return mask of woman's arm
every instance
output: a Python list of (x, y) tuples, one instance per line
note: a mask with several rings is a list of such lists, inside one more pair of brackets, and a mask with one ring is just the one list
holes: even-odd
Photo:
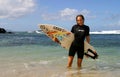
[(90, 42), (90, 36), (86, 36), (86, 40), (89, 44)]

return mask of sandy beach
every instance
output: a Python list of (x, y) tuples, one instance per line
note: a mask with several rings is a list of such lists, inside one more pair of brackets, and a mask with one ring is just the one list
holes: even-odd
[(5, 66), (4, 68), (0, 69), (0, 76), (3, 77), (119, 77), (120, 75), (120, 69), (112, 70), (107, 71), (109, 70), (97, 70), (96, 72), (96, 69), (90, 70), (86, 69), (88, 68), (83, 69), (85, 68), (81, 69), (73, 68), (71, 69), (63, 68), (55, 66), (54, 67), (51, 65), (47, 66), (49, 65), (38, 64), (40, 63), (36, 64), (37, 63), (26, 64), (28, 63), (25, 63), (21, 64), (16, 64), (19, 66), (15, 66), (14, 64), (9, 65), (9, 68), (8, 68)]

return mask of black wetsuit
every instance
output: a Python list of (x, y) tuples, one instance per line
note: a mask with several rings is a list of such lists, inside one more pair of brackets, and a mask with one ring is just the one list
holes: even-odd
[(78, 25), (74, 25), (71, 30), (72, 33), (74, 33), (74, 37), (75, 37), (74, 41), (73, 41), (69, 50), (69, 56), (73, 56), (73, 58), (76, 52), (77, 52), (77, 54), (78, 58), (79, 58), (83, 59), (84, 53), (84, 41), (86, 36), (89, 36), (89, 27), (85, 25), (82, 26)]

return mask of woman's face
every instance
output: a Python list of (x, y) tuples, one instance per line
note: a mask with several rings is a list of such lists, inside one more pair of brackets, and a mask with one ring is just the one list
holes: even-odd
[(79, 18), (78, 16), (76, 20), (77, 24), (82, 25), (84, 25), (84, 21), (80, 15)]

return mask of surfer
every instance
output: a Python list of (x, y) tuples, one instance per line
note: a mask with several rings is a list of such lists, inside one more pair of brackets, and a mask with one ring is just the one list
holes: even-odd
[(70, 68), (72, 65), (73, 60), (75, 55), (76, 52), (77, 54), (77, 59), (78, 57), (77, 61), (77, 65), (79, 69), (81, 66), (84, 54), (84, 42), (85, 38), (86, 40), (89, 44), (90, 40), (89, 31), (89, 26), (87, 26), (84, 24), (84, 20), (85, 20), (83, 15), (77, 15), (76, 18), (76, 23), (78, 24), (73, 25), (72, 29), (71, 30), (72, 33), (74, 33), (74, 38), (75, 38), (71, 45), (70, 49), (69, 50), (68, 59), (68, 63), (67, 67)]

